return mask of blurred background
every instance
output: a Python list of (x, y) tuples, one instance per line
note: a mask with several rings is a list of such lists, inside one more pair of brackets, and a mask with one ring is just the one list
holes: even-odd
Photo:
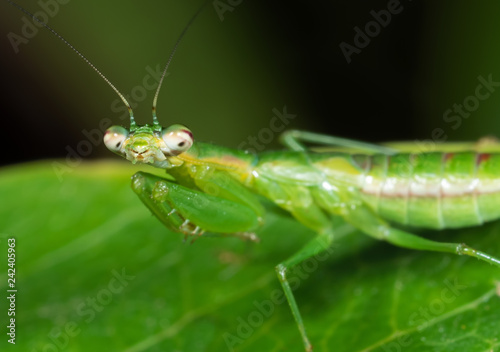
[[(162, 124), (183, 123), (192, 129), (196, 139), (236, 147), (269, 126), (275, 108), (281, 110), (285, 104), (288, 112), (297, 116), (286, 126), (375, 142), (391, 140), (422, 140), (432, 138), (432, 131), (439, 127), (450, 140), (474, 140), (487, 134), (500, 134), (500, 91), (474, 105), (474, 99), (466, 101), (473, 111), (457, 125), (456, 114), (446, 122), (443, 117), (447, 110), (475, 95), (479, 75), (500, 81), (500, 51), (497, 38), (500, 33), (500, 24), (496, 18), (500, 4), (492, 0), (472, 5), (468, 2), (394, 1), (324, 1), (314, 2), (292, 1), (241, 1), (239, 5), (215, 9), (214, 4), (228, 4), (224, 1), (212, 2), (187, 32), (171, 65), (159, 99), (158, 112)], [(96, 129), (104, 118), (127, 126), (115, 94), (78, 56), (46, 30), (41, 29), (15, 52), (9, 39), (12, 33), (22, 34), (24, 14), (2, 1), (0, 5), (0, 74), (4, 88), (2, 95), (2, 165), (46, 158), (64, 158), (84, 140), (90, 140), (83, 132)], [(180, 32), (202, 1), (168, 1), (144, 2), (116, 1), (96, 2), (73, 0), (58, 8), (47, 22), (84, 54), (125, 94), (135, 93), (135, 114), (139, 123), (150, 123), (153, 91), (140, 90), (148, 67), (163, 66)], [(349, 55), (350, 64), (340, 47), (341, 42), (355, 47), (356, 26), (366, 35), (366, 31), (373, 31), (364, 47)], [(86, 158), (113, 157), (100, 142), (87, 152)], [(395, 11), (383, 26), (373, 25), (374, 13), (387, 12), (388, 7)], [(42, 10), (36, 1), (18, 1), (33, 13)], [(265, 143), (265, 149), (280, 148), (275, 138), (272, 143)]]

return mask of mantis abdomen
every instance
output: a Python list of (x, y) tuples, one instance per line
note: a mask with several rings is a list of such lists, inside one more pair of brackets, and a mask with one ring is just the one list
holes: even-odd
[(497, 174), (500, 169), (500, 154), (492, 154), (469, 152), (456, 153), (399, 154), (394, 156), (377, 155), (369, 158), (371, 162), (365, 166), (364, 182), (361, 188), (364, 200), (382, 217), (403, 224), (425, 228), (453, 228), (477, 225), (500, 217), (500, 179)]
[(500, 179), (498, 175), (500, 171), (500, 154), (469, 152), (451, 153), (435, 152), (414, 154), (409, 153), (390, 155), (363, 155), (336, 153), (317, 154), (305, 153), (292, 153), (278, 158), (274, 155), (264, 157), (257, 167), (259, 175), (266, 180), (256, 181), (258, 191), (293, 213), (297, 218), (297, 213), (303, 212), (314, 213), (313, 204), (321, 209), (331, 213), (342, 215), (343, 208), (358, 203), (364, 203), (382, 218), (402, 224), (423, 228), (442, 229), (477, 225), (487, 221), (500, 218)]

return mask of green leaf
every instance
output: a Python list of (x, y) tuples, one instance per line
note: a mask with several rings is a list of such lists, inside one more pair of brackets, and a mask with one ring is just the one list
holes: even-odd
[[(4, 263), (0, 275), (0, 290), (7, 295), (7, 238), (14, 237), (16, 241), (16, 348), (25, 351), (302, 351), (302, 342), (275, 275), (274, 266), (298, 250), (314, 234), (283, 214), (270, 212), (261, 232), (259, 245), (232, 238), (201, 237), (193, 243), (183, 241), (183, 236), (166, 230), (148, 211), (130, 189), (130, 176), (138, 169), (121, 163), (84, 163), (76, 168), (65, 169), (59, 180), (51, 161), (10, 167), (0, 171), (0, 261)], [(298, 287), (295, 292), (309, 334), (316, 351), (497, 351), (500, 343), (500, 327), (499, 270), (471, 258), (406, 250), (372, 240), (357, 232), (338, 241), (330, 258), (321, 262), (309, 261), (293, 273)], [(423, 234), (441, 241), (465, 242), (500, 257), (500, 222), (494, 222), (481, 227)], [(0, 347), (6, 350), (9, 301), (3, 298), (0, 302), (0, 319), (3, 329)]]

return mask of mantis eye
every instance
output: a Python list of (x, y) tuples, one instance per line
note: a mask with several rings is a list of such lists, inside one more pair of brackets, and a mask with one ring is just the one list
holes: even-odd
[(129, 135), (129, 131), (123, 127), (119, 126), (112, 126), (106, 130), (104, 137), (104, 143), (108, 149), (114, 152), (120, 152), (123, 144)]
[(166, 145), (171, 155), (177, 155), (187, 150), (192, 146), (193, 142), (193, 137), (192, 133), (188, 128), (180, 124), (176, 124), (162, 130), (162, 138)]

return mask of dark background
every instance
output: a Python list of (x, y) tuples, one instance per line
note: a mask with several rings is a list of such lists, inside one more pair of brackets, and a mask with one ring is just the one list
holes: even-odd
[[(339, 47), (341, 41), (352, 45), (356, 26), (361, 28), (374, 19), (370, 12), (386, 10), (393, 1), (255, 1), (243, 0), (220, 19), (211, 2), (184, 38), (174, 59), (160, 95), (158, 113), (162, 124), (183, 123), (192, 129), (196, 139), (234, 147), (268, 127), (275, 107), (279, 110), (286, 104), (288, 112), (298, 115), (287, 127), (303, 129), (369, 141), (430, 139), (434, 128), (442, 128), (449, 140), (476, 139), (487, 134), (500, 134), (500, 92), (492, 93), (457, 129), (443, 119), (444, 112), (474, 93), (480, 75), (500, 80), (500, 24), (496, 18), (500, 5), (492, 0), (474, 4), (462, 1), (400, 1), (399, 12), (348, 64)], [(88, 139), (82, 131), (96, 129), (103, 118), (110, 118), (114, 123), (128, 125), (109, 107), (117, 96), (87, 65), (53, 35), (42, 29), (16, 54), (7, 38), (9, 32), (21, 33), (23, 14), (2, 0), (0, 6), (0, 75), (2, 83), (1, 165), (48, 158), (65, 158), (69, 149), (76, 150), (80, 142)], [(51, 16), (48, 23), (80, 50), (125, 94), (143, 81), (146, 66), (163, 65), (182, 29), (199, 6), (201, 1), (110, 1), (106, 2), (71, 0)], [(139, 123), (150, 123), (151, 92), (134, 111)], [(87, 158), (114, 157), (100, 142), (89, 151)], [(33, 13), (40, 9), (37, 1), (19, 1)], [(265, 149), (281, 147), (275, 139)]]

